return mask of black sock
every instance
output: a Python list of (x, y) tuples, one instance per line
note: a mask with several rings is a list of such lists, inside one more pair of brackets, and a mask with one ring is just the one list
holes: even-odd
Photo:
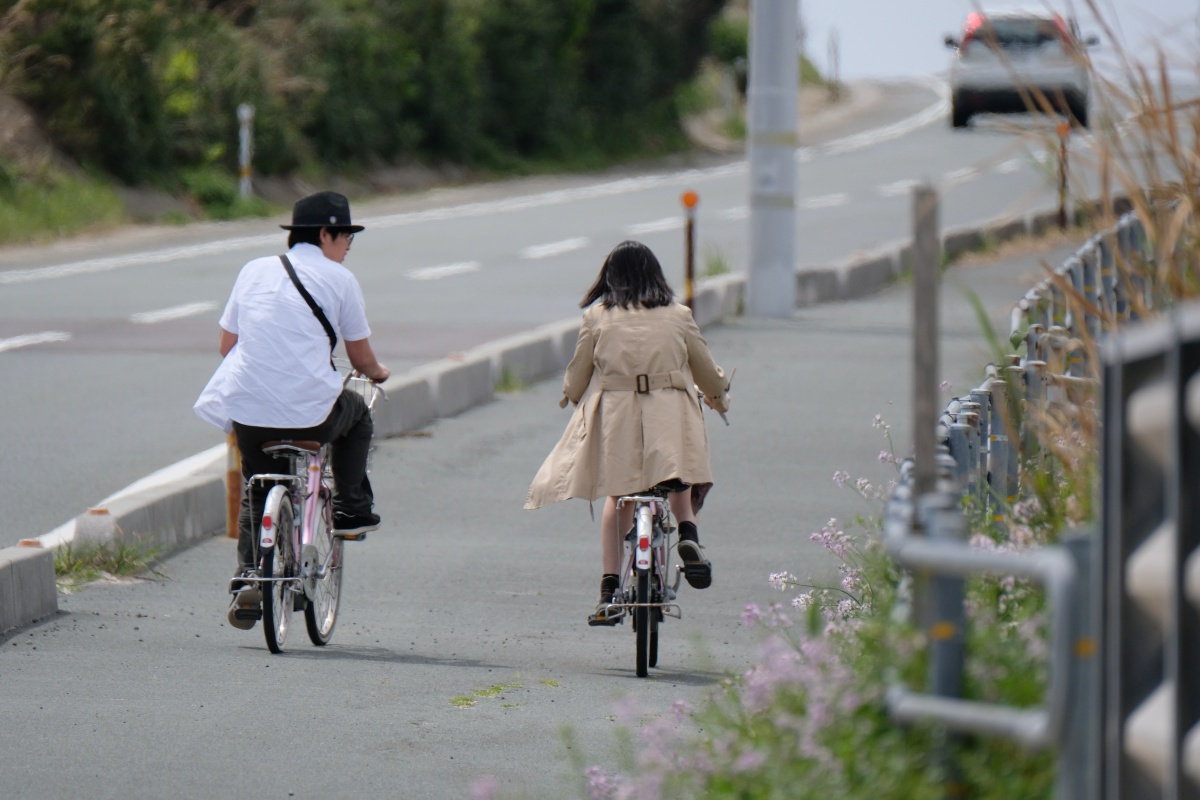
[(615, 574), (602, 574), (601, 587), (600, 591), (602, 596), (609, 597), (616, 591), (619, 585), (619, 576)]
[(688, 521), (678, 522), (679, 536), (679, 541), (688, 541), (699, 542), (698, 533), (698, 529), (695, 523)]

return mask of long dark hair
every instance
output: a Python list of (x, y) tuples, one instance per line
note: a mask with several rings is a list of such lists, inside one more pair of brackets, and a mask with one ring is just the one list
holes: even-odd
[(607, 309), (616, 306), (623, 308), (634, 307), (651, 308), (668, 305), (673, 302), (674, 296), (664, 276), (660, 263), (650, 249), (643, 244), (633, 241), (624, 241), (616, 246), (607, 256), (595, 282), (585, 295), (579, 306), (585, 308), (600, 300)]

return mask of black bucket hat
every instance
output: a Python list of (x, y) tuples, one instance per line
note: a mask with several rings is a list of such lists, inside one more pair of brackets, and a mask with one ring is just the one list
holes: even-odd
[(301, 228), (315, 228), (326, 227), (346, 229), (353, 233), (363, 230), (364, 226), (351, 224), (349, 200), (343, 195), (330, 191), (323, 191), (300, 199), (294, 204), (291, 224), (279, 226), (286, 230)]

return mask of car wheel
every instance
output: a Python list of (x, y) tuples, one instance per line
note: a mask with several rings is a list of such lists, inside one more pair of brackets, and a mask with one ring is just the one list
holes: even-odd
[(1068, 108), (1071, 119), (1072, 125), (1085, 129), (1089, 127), (1088, 111), (1086, 101), (1069, 101)]
[(970, 110), (963, 107), (958, 103), (952, 103), (951, 116), (951, 124), (953, 128), (961, 128), (966, 127), (970, 118), (971, 114)]

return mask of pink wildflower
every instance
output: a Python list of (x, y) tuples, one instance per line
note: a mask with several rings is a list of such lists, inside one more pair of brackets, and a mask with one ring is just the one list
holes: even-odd
[(741, 616), (741, 620), (744, 625), (752, 625), (758, 622), (763, 616), (760, 608), (755, 603), (750, 603), (745, 606)]
[(471, 787), (471, 794), (472, 800), (494, 800), (499, 787), (498, 783), (495, 778), (488, 776), (483, 776), (476, 780)]
[(772, 588), (781, 591), (786, 590), (788, 586), (796, 582), (796, 577), (785, 571), (770, 574), (768, 581)]

